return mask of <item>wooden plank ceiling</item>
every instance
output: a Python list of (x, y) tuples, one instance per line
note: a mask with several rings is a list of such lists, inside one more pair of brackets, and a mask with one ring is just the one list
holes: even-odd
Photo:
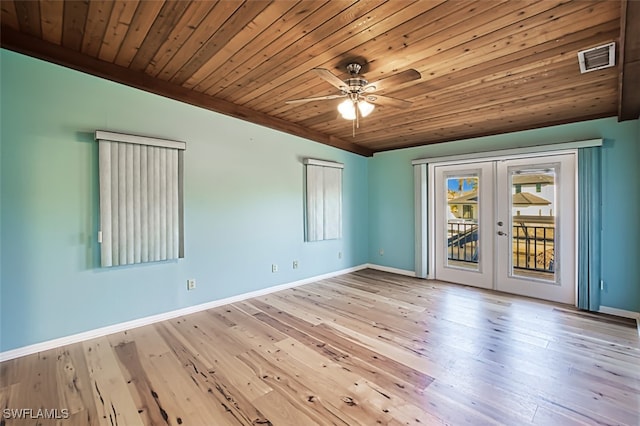
[[(438, 0), (340, 1), (333, 0), (239, 1), (94, 1), (2, 1), (2, 47), (313, 140), (369, 156), (375, 152), (604, 117), (637, 118), (640, 107), (638, 88), (638, 19), (637, 1), (442, 1)], [(371, 115), (361, 120), (354, 137), (352, 122), (339, 117), (336, 108), (342, 98), (289, 105), (285, 100), (339, 94), (339, 90), (313, 72), (312, 68), (326, 68), (343, 80), (349, 77), (345, 66), (353, 61), (363, 65), (361, 73), (370, 83), (413, 68), (421, 74), (421, 79), (383, 86), (377, 94), (411, 101), (412, 105), (405, 109), (379, 103)], [(618, 58), (623, 51), (624, 63), (611, 68), (580, 74), (576, 52), (615, 41)]]

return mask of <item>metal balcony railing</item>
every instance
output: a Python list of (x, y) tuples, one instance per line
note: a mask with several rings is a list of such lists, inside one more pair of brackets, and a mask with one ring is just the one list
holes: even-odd
[(468, 223), (448, 222), (448, 260), (454, 260), (474, 263), (478, 263), (478, 225), (475, 223)]
[(512, 235), (513, 241), (512, 245), (513, 249), (513, 264), (514, 268), (545, 272), (555, 272), (554, 254), (555, 242), (555, 226), (546, 226), (519, 224), (514, 224)]
[[(555, 272), (554, 258), (555, 238), (555, 226), (545, 226), (524, 224), (520, 223), (513, 226), (512, 235), (513, 268), (515, 269), (545, 272)], [(462, 261), (472, 263), (478, 263), (478, 227), (477, 223), (449, 222), (447, 226), (448, 234), (448, 259), (452, 261)]]

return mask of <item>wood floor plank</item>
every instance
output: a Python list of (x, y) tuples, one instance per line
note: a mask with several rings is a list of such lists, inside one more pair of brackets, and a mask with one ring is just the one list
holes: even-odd
[(276, 318), (260, 317), (264, 320), (270, 322), (275, 328), (280, 321), (291, 336), (329, 359), (343, 364), (346, 370), (357, 369), (367, 373), (362, 376), (377, 377), (380, 370), (391, 376), (389, 380), (391, 387), (404, 388), (404, 383), (411, 384), (407, 387), (422, 389), (432, 382), (433, 378), (405, 364), (400, 363), (382, 354), (337, 334), (329, 327), (322, 325), (305, 328), (300, 327), (304, 332), (288, 327), (292, 318), (281, 312), (273, 314)]
[(226, 340), (220, 339), (210, 339), (207, 334), (201, 333), (202, 328), (184, 327), (186, 321), (177, 321), (172, 324), (164, 324), (164, 328), (173, 335), (178, 334), (185, 337), (187, 341), (198, 348), (198, 353), (190, 352), (191, 356), (200, 361), (208, 374), (217, 377), (221, 375), (227, 380), (229, 384), (241, 390), (247, 399), (252, 400), (259, 398), (272, 391), (272, 388), (263, 382), (245, 365), (237, 359), (237, 355), (247, 350), (247, 348), (240, 352), (236, 351), (231, 352), (227, 350)]
[(319, 324), (323, 322), (322, 318), (312, 313), (308, 312), (296, 305), (280, 300), (280, 298), (275, 295), (271, 295), (256, 299), (266, 303), (270, 304), (279, 309), (287, 312), (299, 318), (309, 322), (313, 324)]
[(141, 361), (136, 342), (131, 341), (126, 343), (121, 343), (114, 347), (114, 351), (117, 356), (123, 371), (123, 376), (129, 386), (129, 390), (136, 405), (139, 414), (145, 424), (162, 424), (168, 416), (166, 411), (157, 399), (157, 394), (148, 376), (147, 371), (150, 366), (145, 367)]
[(321, 284), (317, 284), (314, 286), (309, 286), (305, 289), (310, 290), (316, 287), (325, 295), (327, 292), (327, 288), (336, 293), (338, 297), (348, 297), (356, 300), (360, 300), (371, 306), (384, 307), (397, 308), (402, 308), (406, 310), (418, 312), (422, 312), (426, 309), (422, 306), (419, 306), (415, 304), (406, 302), (379, 294), (374, 294), (355, 288), (353, 288), (338, 284), (339, 280), (326, 280)]
[[(294, 404), (303, 415), (313, 419), (315, 423), (322, 424), (321, 419), (327, 419), (336, 424), (358, 424), (350, 413), (345, 412), (331, 403), (330, 398), (325, 398), (326, 392), (322, 385), (317, 384), (322, 377), (318, 374), (308, 377), (302, 377), (298, 374), (289, 372), (290, 365), (282, 363), (289, 357), (280, 358), (271, 356), (267, 353), (250, 350), (238, 357), (254, 370), (256, 374), (271, 386), (275, 391), (256, 401), (269, 400), (277, 397), (280, 400), (285, 401), (289, 404)], [(270, 413), (270, 418), (279, 419), (278, 413), (273, 411), (275, 407), (264, 408), (265, 412)]]
[(217, 424), (224, 425), (238, 425), (237, 420), (231, 411), (221, 404), (212, 403), (211, 398), (205, 394), (192, 377), (194, 373), (192, 369), (187, 368), (172, 356), (166, 355), (150, 358), (150, 379), (154, 384), (154, 392), (153, 396), (168, 418), (174, 419), (176, 424), (207, 424), (211, 419), (215, 419)]
[[(267, 423), (268, 419), (253, 405), (249, 397), (253, 393), (246, 390), (254, 389), (248, 381), (258, 381), (254, 376), (241, 381), (241, 385), (246, 383), (247, 387), (236, 387), (229, 379), (230, 375), (226, 375), (215, 368), (208, 369), (202, 364), (201, 359), (196, 358), (188, 348), (182, 345), (182, 340), (176, 339), (176, 335), (170, 331), (169, 327), (159, 328), (160, 333), (172, 348), (173, 353), (179, 358), (183, 367), (201, 392), (207, 396), (213, 404), (223, 407), (230, 417), (240, 423), (249, 425)], [(230, 371), (234, 372), (233, 377), (238, 376), (239, 367), (235, 366)], [(263, 392), (259, 397), (269, 392)]]
[[(419, 408), (425, 401), (420, 398), (414, 399), (419, 403), (413, 404), (397, 391), (399, 387), (389, 387), (381, 385), (381, 382), (370, 378), (366, 380), (354, 370), (345, 367), (338, 362), (333, 362), (328, 360), (308, 347), (290, 338), (290, 340), (280, 342), (276, 344), (301, 364), (310, 368), (309, 375), (316, 371), (323, 371), (322, 376), (340, 378), (331, 380), (334, 386), (329, 388), (329, 394), (335, 395), (340, 389), (345, 392), (341, 398), (342, 402), (348, 401), (348, 405), (370, 407), (370, 412), (364, 413), (365, 417), (359, 421), (366, 424), (380, 423), (385, 419), (392, 419), (404, 424), (413, 424), (420, 419), (432, 421), (437, 419)], [(423, 393), (418, 389), (419, 394)]]
[[(536, 412), (537, 404), (532, 400), (528, 400), (498, 389), (490, 384), (477, 381), (470, 387), (467, 382), (461, 381), (450, 383), (436, 380), (427, 391), (427, 395), (435, 393), (458, 403), (470, 409), (480, 417), (485, 417), (497, 423), (518, 424), (525, 424), (531, 421)], [(489, 399), (486, 395), (491, 395)]]
[(87, 364), (91, 379), (91, 384), (96, 405), (98, 418), (101, 424), (115, 424), (142, 425), (143, 423), (128, 389), (126, 382), (107, 338), (100, 338), (91, 340), (82, 343)]
[[(242, 318), (238, 318), (238, 322), (231, 327), (228, 332), (236, 335), (243, 344), (250, 347), (259, 347), (263, 345), (268, 346), (274, 344), (287, 338), (287, 336), (276, 329), (258, 320), (251, 316), (242, 313)], [(230, 306), (227, 312), (231, 312), (235, 311), (240, 313), (242, 312)]]
[[(359, 372), (362, 376), (375, 377), (376, 382), (383, 384), (390, 388), (397, 389), (413, 388), (417, 382), (421, 384), (420, 388), (426, 387), (434, 379), (408, 367), (394, 361), (353, 342), (328, 333), (321, 327), (310, 327), (301, 331), (287, 324), (288, 319), (276, 318), (283, 313), (276, 313), (275, 317), (260, 312), (256, 317), (285, 332), (298, 342), (321, 355), (325, 358), (341, 365), (344, 370)], [(414, 395), (409, 392), (406, 396), (410, 397)]]
[(96, 403), (92, 396), (92, 390), (89, 385), (91, 382), (89, 372), (82, 348), (78, 345), (74, 345), (69, 347), (59, 348), (57, 376), (58, 389), (60, 396), (60, 406), (68, 410), (72, 423), (80, 425), (89, 425), (98, 424)]
[(568, 416), (559, 412), (553, 410), (546, 407), (540, 406), (537, 410), (533, 420), (533, 425), (548, 426), (554, 426), (558, 425), (569, 426), (583, 426), (588, 424), (576, 418)]
[[(191, 342), (195, 344), (200, 344), (204, 346), (222, 346), (226, 355), (236, 355), (247, 350), (238, 336), (228, 332), (229, 326), (216, 321), (216, 318), (212, 316), (207, 312), (200, 312), (189, 316), (181, 318), (172, 322), (175, 327), (183, 332), (187, 336), (191, 337)], [(201, 352), (207, 353), (207, 349)]]
[(36, 419), (35, 424), (48, 425), (299, 425), (445, 424), (458, 425), (640, 425), (640, 339), (634, 323), (617, 317), (580, 311), (570, 306), (372, 270), (363, 270), (294, 288), (0, 363), (0, 407), (16, 415), (1, 417), (1, 426), (34, 424), (21, 409), (67, 410), (69, 419)]
[(274, 392), (273, 391), (255, 401), (256, 406), (267, 412), (271, 412), (278, 419), (277, 424), (294, 426), (305, 425), (320, 424), (320, 423), (307, 415), (303, 410), (301, 410), (298, 404), (293, 403), (280, 393)]

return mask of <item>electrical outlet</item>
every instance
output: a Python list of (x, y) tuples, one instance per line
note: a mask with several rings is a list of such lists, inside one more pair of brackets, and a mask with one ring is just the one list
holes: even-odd
[(187, 282), (187, 290), (194, 290), (196, 287), (196, 280), (194, 279), (188, 279)]
[(600, 283), (600, 289), (602, 292), (605, 288), (604, 280), (601, 280)]
[(380, 256), (384, 256), (384, 249), (382, 248), (379, 249), (379, 254)]
[(298, 269), (299, 264), (297, 260), (294, 260), (292, 265), (293, 267), (293, 269)]
[(272, 272), (274, 273), (278, 272), (278, 265), (276, 264), (272, 264)]
[(342, 253), (340, 250), (338, 253), (338, 259), (342, 259)]

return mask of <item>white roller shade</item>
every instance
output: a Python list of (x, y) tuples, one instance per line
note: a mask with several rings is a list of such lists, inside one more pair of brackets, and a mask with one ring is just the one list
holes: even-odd
[(303, 162), (306, 166), (306, 195), (305, 199), (306, 217), (306, 241), (316, 241), (342, 238), (342, 164), (319, 160), (307, 159)]
[(154, 145), (155, 139), (98, 131), (95, 136), (99, 143), (100, 203), (101, 263), (103, 267), (175, 259), (184, 257), (182, 228), (182, 153), (185, 148), (185, 143), (161, 140)]

